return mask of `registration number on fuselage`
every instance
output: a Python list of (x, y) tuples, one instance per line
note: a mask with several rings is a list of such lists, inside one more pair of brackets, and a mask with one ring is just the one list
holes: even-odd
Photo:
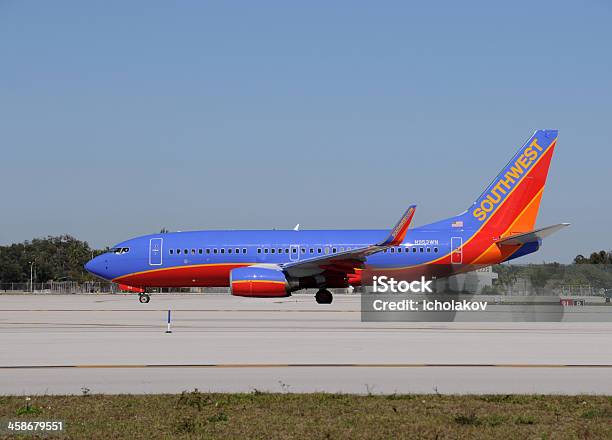
[(415, 240), (414, 244), (417, 245), (437, 245), (439, 244), (439, 240), (435, 239), (423, 239), (419, 240)]

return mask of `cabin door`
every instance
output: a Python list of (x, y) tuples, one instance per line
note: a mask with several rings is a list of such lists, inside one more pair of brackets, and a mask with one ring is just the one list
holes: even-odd
[(154, 266), (158, 266), (162, 265), (163, 238), (150, 238), (149, 255), (149, 265)]
[(290, 245), (290, 260), (293, 261), (299, 261), (300, 255), (300, 249), (299, 245)]

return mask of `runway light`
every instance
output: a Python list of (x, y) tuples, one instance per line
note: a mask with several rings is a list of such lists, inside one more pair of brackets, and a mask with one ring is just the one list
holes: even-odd
[(171, 328), (171, 310), (168, 310), (167, 317), (167, 329), (165, 333), (169, 334), (172, 333)]

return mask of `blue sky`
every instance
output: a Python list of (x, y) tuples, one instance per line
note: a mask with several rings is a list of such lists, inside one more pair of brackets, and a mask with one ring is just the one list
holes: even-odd
[(0, 1), (0, 117), (2, 212), (0, 219), (0, 244), (67, 232), (100, 247), (166, 227), (172, 230), (231, 228), (290, 228), (299, 222), (303, 228), (390, 228), (409, 204), (417, 203), (416, 224), (422, 224), (464, 211), (536, 128), (558, 128), (561, 134), (537, 222), (541, 226), (569, 220), (574, 226), (548, 239), (531, 261), (570, 261), (576, 254), (611, 247), (612, 199), (610, 188), (612, 141), (608, 129), (612, 120), (612, 5), (603, 1), (513, 1), (500, 6), (489, 2), (279, 2), (34, 2)]

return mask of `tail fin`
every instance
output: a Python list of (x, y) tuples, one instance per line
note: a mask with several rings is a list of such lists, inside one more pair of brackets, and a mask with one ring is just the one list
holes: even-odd
[(534, 229), (541, 199), (558, 134), (558, 130), (538, 130), (525, 143), (463, 216), (464, 221), (475, 229), (481, 229), (486, 223), (488, 231), (505, 236), (530, 231)]

